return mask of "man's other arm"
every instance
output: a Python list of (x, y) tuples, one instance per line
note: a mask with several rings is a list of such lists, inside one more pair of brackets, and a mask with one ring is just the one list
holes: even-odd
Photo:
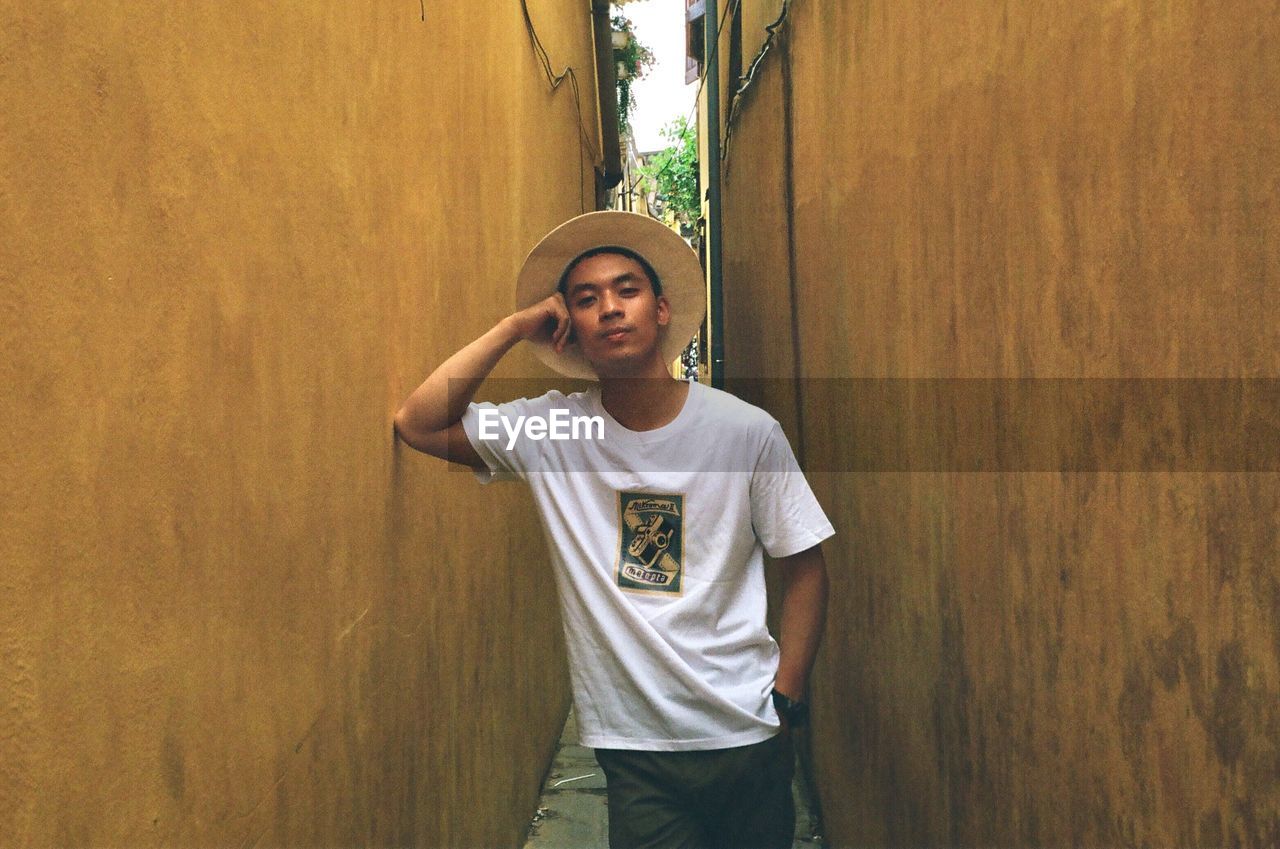
[(782, 568), (784, 579), (784, 592), (780, 629), (780, 658), (775, 683), (776, 690), (794, 700), (805, 700), (809, 677), (821, 639), (825, 620), (829, 585), (825, 562), (820, 544), (793, 555), (775, 560)]
[(466, 436), (461, 421), (479, 386), (505, 354), (521, 339), (546, 338), (560, 350), (564, 348), (571, 327), (563, 297), (558, 292), (539, 303), (505, 318), (484, 334), (448, 358), (408, 398), (394, 416), (395, 432), (412, 448), (432, 456), (477, 468), (482, 468), (486, 465)]

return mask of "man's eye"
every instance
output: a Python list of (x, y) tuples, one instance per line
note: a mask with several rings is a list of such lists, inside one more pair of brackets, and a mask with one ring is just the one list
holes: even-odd
[(579, 300), (577, 303), (579, 307), (588, 305), (594, 301), (594, 297), (589, 296)]

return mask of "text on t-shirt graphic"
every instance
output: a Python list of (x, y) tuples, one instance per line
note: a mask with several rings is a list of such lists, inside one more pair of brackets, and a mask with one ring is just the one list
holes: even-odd
[(683, 560), (683, 495), (630, 492), (618, 492), (620, 527), (620, 548), (617, 572), (618, 586), (625, 590), (680, 594)]

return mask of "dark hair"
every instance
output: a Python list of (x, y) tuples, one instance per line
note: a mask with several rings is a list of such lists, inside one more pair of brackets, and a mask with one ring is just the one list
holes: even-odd
[(568, 264), (561, 276), (557, 286), (557, 291), (567, 297), (567, 282), (570, 274), (577, 264), (588, 258), (603, 254), (617, 254), (634, 260), (641, 266), (650, 281), (655, 298), (662, 295), (662, 287), (660, 279), (648, 261), (638, 253), (628, 248), (617, 246), (606, 245), (593, 248), (581, 253)]

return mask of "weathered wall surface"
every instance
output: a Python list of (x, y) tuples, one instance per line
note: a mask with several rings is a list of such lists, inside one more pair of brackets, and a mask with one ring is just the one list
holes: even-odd
[[(770, 407), (784, 422), (793, 421), (811, 478), (839, 533), (826, 548), (834, 582), (829, 625), (814, 681), (814, 755), (830, 843), (841, 846), (1272, 846), (1280, 842), (1280, 487), (1277, 474), (1201, 462), (1203, 446), (1181, 443), (1150, 418), (1119, 438), (1160, 448), (1173, 470), (1144, 466), (1141, 451), (1126, 466), (1045, 467), (998, 455), (979, 473), (902, 455), (901, 433), (926, 449), (946, 432), (986, 426), (974, 413), (1001, 398), (974, 399), (960, 380), (892, 385), (901, 405), (867, 400), (875, 378), (1078, 378), (1100, 441), (1120, 430), (1127, 397), (1092, 378), (1280, 378), (1280, 211), (1280, 15), (1273, 3), (912, 4), (796, 1), (787, 25), (786, 49), (770, 55), (732, 130), (725, 190), (726, 356), (736, 377), (772, 376), (798, 362), (800, 403)], [(1010, 433), (1031, 425), (1028, 410), (1000, 420)], [(787, 266), (788, 213), (794, 238), (793, 276), (778, 281)], [(1275, 404), (1257, 412), (1275, 434)], [(792, 284), (791, 317), (776, 296)], [(1164, 409), (1172, 423), (1195, 409)]]
[[(542, 232), (591, 204), (596, 118), (589, 9), (568, 0), (530, 0), (531, 15), (556, 68), (577, 67), (588, 139), (583, 143), (569, 85), (551, 93), (516, 4), (174, 3), (0, 3), (0, 311), (4, 316), (0, 385), (0, 846), (519, 845), (569, 700), (554, 595), (547, 583), (542, 538), (524, 489), (480, 486), (393, 440), (393, 411), (434, 366), (509, 310), (518, 262)], [(515, 353), (503, 375), (539, 372), (530, 356)]]

